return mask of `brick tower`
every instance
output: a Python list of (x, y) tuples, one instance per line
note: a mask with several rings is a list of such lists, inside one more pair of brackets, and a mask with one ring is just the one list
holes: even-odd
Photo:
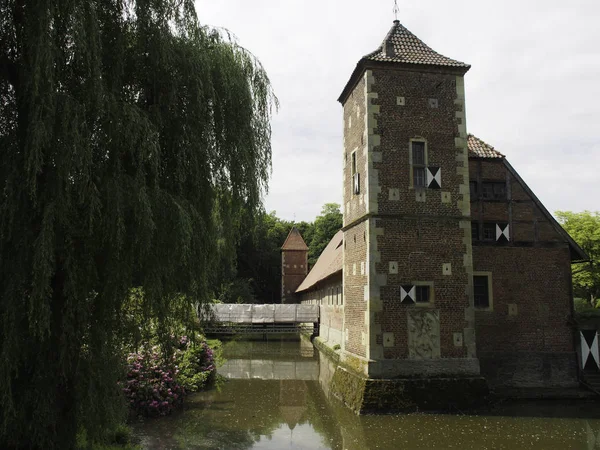
[(299, 231), (296, 227), (292, 227), (281, 249), (282, 255), (282, 290), (281, 303), (300, 303), (296, 297), (295, 292), (298, 287), (306, 277), (308, 272), (308, 248)]
[(474, 324), (469, 183), (464, 77), (470, 66), (438, 54), (426, 45), (396, 20), (380, 47), (359, 61), (339, 99), (343, 106), (344, 140), (343, 196), (344, 200), (344, 333), (342, 360), (370, 379), (427, 378), (454, 376), (479, 379), (479, 363), (476, 357)]

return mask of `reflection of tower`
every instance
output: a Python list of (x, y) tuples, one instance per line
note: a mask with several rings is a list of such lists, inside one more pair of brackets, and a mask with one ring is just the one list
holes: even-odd
[(306, 277), (308, 272), (308, 248), (297, 228), (293, 227), (287, 237), (281, 249), (282, 253), (282, 290), (281, 303), (299, 303), (296, 298), (295, 292), (298, 287)]
[(308, 389), (305, 381), (293, 380), (280, 380), (280, 406), (281, 416), (291, 430), (293, 430), (299, 423), (303, 422), (304, 416), (307, 409), (307, 393)]

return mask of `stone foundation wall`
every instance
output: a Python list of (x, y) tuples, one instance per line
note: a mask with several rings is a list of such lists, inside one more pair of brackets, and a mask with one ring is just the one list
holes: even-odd
[(516, 388), (541, 388), (574, 387), (578, 386), (577, 375), (577, 357), (575, 352), (554, 353), (546, 352), (521, 352), (503, 353), (483, 352), (478, 355), (482, 374), (486, 379), (492, 389), (505, 387)]
[(464, 376), (417, 378), (377, 379), (367, 378), (348, 365), (344, 357), (330, 348), (321, 340), (317, 338), (314, 342), (319, 354), (321, 370), (319, 380), (324, 392), (342, 402), (346, 407), (359, 414), (383, 412), (446, 411), (463, 411), (478, 408), (486, 404), (489, 392), (486, 382), (481, 376)]

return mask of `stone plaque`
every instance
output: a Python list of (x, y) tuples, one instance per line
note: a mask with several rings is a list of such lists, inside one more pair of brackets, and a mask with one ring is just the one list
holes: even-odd
[(439, 310), (426, 310), (412, 309), (408, 311), (408, 336), (409, 358), (414, 359), (428, 359), (441, 357), (440, 346), (440, 335)]
[(383, 346), (387, 348), (392, 347), (394, 347), (395, 343), (394, 334), (393, 332), (384, 332), (383, 335)]

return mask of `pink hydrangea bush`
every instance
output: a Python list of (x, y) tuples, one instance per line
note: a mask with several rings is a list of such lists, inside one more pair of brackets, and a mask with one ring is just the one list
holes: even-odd
[(174, 353), (168, 365), (161, 361), (158, 347), (154, 347), (151, 351), (130, 354), (127, 359), (128, 367), (126, 380), (122, 387), (131, 411), (137, 415), (149, 417), (163, 416), (171, 413), (175, 407), (182, 403), (186, 393), (195, 392), (203, 388), (214, 380), (216, 373), (215, 356), (213, 350), (205, 341), (194, 343), (186, 336), (173, 337)]
[(161, 363), (158, 352), (154, 349), (148, 354), (133, 353), (128, 356), (128, 371), (126, 380), (123, 386), (123, 392), (127, 399), (130, 409), (136, 414), (150, 417), (163, 416), (171, 413), (176, 406), (182, 403), (186, 391), (177, 380), (177, 366), (167, 367)]

